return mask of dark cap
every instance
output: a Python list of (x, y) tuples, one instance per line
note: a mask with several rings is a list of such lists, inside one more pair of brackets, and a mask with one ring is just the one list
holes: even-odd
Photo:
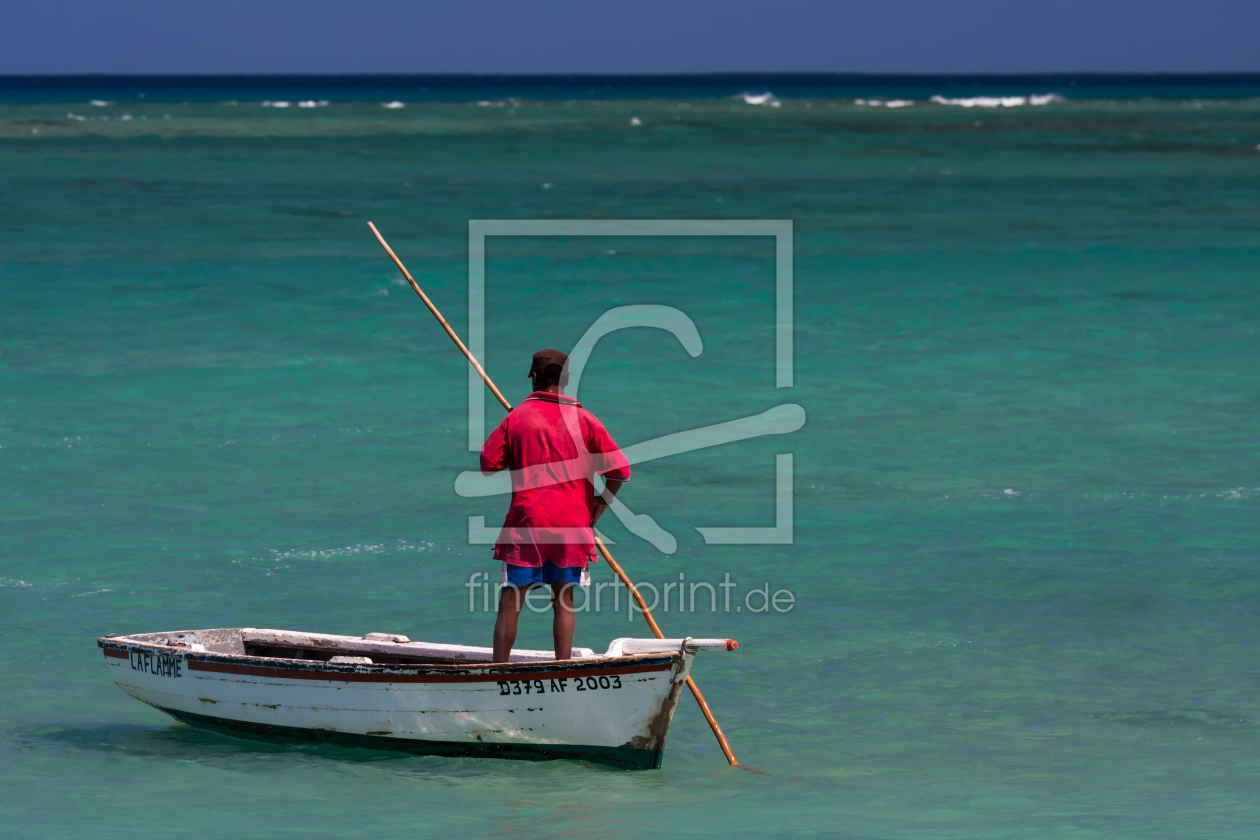
[(538, 352), (533, 355), (532, 365), (528, 377), (537, 377), (559, 383), (563, 385), (568, 378), (565, 370), (568, 360), (567, 355), (559, 350), (551, 349), (546, 349)]

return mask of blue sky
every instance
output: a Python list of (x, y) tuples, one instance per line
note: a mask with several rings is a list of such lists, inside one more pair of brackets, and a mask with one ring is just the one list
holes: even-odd
[(1260, 70), (1260, 0), (852, 0), (626, 0), (619, 2), (564, 0), (166, 0), (6, 0), (0, 4), (0, 73), (75, 73), (636, 72), (811, 71), (854, 72), (1175, 72)]

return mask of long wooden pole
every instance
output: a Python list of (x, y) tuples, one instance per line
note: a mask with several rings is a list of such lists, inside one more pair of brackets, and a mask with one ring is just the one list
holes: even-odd
[[(475, 358), (411, 275), (373, 223), (369, 221), (368, 226), (377, 240), (430, 311), (505, 409), (510, 411), (513, 407), (494, 384), (480, 363)], [(656, 638), (665, 638), (637, 588), (613, 557), (598, 535), (593, 535), (597, 549), (630, 592)], [(694, 680), (689, 675), (686, 682), (711, 728), (729, 764), (733, 766), (740, 766), (734, 755), (726, 738)]]
[[(653, 633), (657, 639), (665, 638), (663, 633), (655, 621), (642, 596), (621, 567), (614, 559), (600, 538), (595, 534), (595, 543), (598, 550), (633, 596)], [(716, 720), (700, 690), (689, 674), (686, 682), (711, 728), (729, 764), (735, 767), (739, 765), (721, 728)]]

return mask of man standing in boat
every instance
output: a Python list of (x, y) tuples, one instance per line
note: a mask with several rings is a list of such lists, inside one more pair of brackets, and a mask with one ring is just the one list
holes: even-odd
[[(518, 620), (527, 590), (549, 585), (552, 592), (554, 653), (558, 660), (570, 659), (575, 627), (573, 586), (589, 584), (588, 562), (597, 561), (593, 527), (631, 473), (626, 459), (603, 425), (575, 399), (563, 394), (568, 378), (566, 353), (548, 349), (534, 354), (529, 374), (534, 392), (506, 416), (484, 444), (479, 458), (483, 475), (510, 469), (513, 497), (493, 553), (503, 563), (502, 586), (493, 638), (493, 662), (506, 663), (517, 635)], [(594, 474), (602, 475), (606, 487), (601, 495), (594, 494)]]

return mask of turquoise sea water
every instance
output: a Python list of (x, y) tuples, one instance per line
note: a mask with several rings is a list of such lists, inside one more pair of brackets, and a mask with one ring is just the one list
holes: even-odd
[[(781, 94), (779, 108), (728, 97), (422, 102), (391, 110), (345, 91), (322, 108), (262, 108), (246, 89), (172, 99), (101, 94), (107, 105), (14, 95), (0, 110), (0, 832), (13, 837), (462, 837), (817, 836), (855, 838), (1252, 838), (1260, 818), (1260, 554), (1260, 100), (1151, 83), (1139, 98), (1081, 99), (1049, 86), (941, 92), (943, 96), (1067, 94), (1065, 102), (993, 108), (938, 104), (911, 90), (905, 108)], [(738, 638), (738, 653), (701, 655), (693, 671), (741, 759), (770, 775), (728, 768), (692, 700), (679, 705), (661, 771), (625, 774), (576, 763), (497, 762), (252, 743), (195, 732), (126, 696), (112, 684), (94, 639), (102, 634), (220, 626), (261, 626), (487, 644), (493, 617), (469, 606), (469, 574), (494, 570), (487, 547), (468, 545), (468, 516), (501, 517), (505, 500), (458, 497), (454, 477), (477, 464), (468, 447), (466, 372), (460, 357), (372, 240), (364, 223), (373, 219), (460, 333), (467, 329), (468, 219), (793, 219), (795, 227), (795, 387), (774, 388), (774, 250), (769, 238), (494, 238), (488, 243), (485, 364), (512, 401), (525, 395), (529, 353), (543, 346), (569, 347), (610, 306), (665, 303), (692, 317), (706, 346), (694, 360), (660, 331), (622, 331), (600, 342), (579, 394), (624, 446), (797, 402), (810, 418), (802, 430), (641, 464), (623, 497), (678, 539), (669, 556), (605, 519), (615, 555), (638, 581), (738, 581), (732, 612), (658, 613), (667, 634)], [(774, 524), (774, 455), (791, 451), (796, 471), (793, 545), (706, 546), (695, 527)], [(649, 634), (623, 612), (581, 616), (577, 643), (602, 650), (614, 636)], [(733, 612), (752, 586), (795, 593), (788, 614)], [(548, 618), (527, 615), (518, 645), (549, 647)]]

